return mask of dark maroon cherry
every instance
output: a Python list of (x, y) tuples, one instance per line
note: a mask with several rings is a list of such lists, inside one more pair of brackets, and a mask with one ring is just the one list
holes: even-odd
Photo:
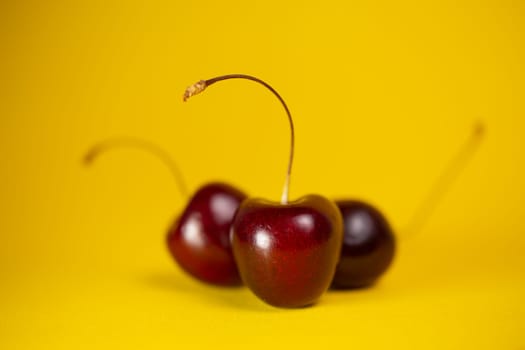
[[(192, 196), (184, 211), (176, 220), (170, 228), (167, 237), (167, 246), (175, 261), (188, 273), (199, 280), (216, 285), (230, 286), (241, 285), (241, 280), (234, 259), (230, 242), (229, 233), (234, 214), (240, 204), (247, 196), (241, 191), (229, 185), (220, 183), (212, 183), (203, 186)], [(100, 154), (117, 147), (129, 148), (131, 147), (143, 150), (158, 157), (173, 173), (183, 198), (188, 198), (188, 192), (179, 169), (168, 154), (162, 149), (154, 144), (137, 138), (124, 137), (108, 139), (93, 146), (83, 159), (87, 165), (93, 162)]]
[(240, 285), (241, 281), (232, 252), (230, 238), (230, 227), (235, 213), (240, 204), (246, 197), (244, 193), (227, 184), (213, 183), (202, 187), (193, 195), (184, 211), (168, 232), (167, 243), (171, 255), (184, 270), (193, 276), (205, 282), (220, 285)]
[[(378, 209), (364, 202), (355, 200), (341, 200), (336, 202), (342, 214), (344, 226), (344, 236), (341, 251), (341, 257), (332, 284), (332, 288), (345, 289), (358, 288), (370, 286), (380, 278), (390, 266), (394, 257), (396, 248), (396, 239), (393, 231), (387, 220)], [(425, 198), (418, 207), (409, 224), (403, 231), (411, 235), (419, 231), (443, 196), (477, 149), (483, 137), (485, 128), (482, 122), (477, 122), (474, 126), (472, 134), (446, 167)]]
[(340, 258), (332, 284), (333, 288), (359, 288), (371, 285), (388, 269), (395, 255), (395, 237), (391, 227), (379, 210), (369, 204), (355, 200), (336, 201), (343, 218), (343, 230), (344, 234)]
[(292, 117), (283, 99), (273, 88), (260, 79), (245, 75), (235, 74), (200, 81), (187, 89), (184, 95), (184, 100), (202, 91), (208, 86), (219, 81), (235, 78), (252, 80), (268, 88), (280, 101), (287, 113), (291, 132), (291, 146), (285, 183), (280, 203), (257, 199), (248, 199), (243, 202), (235, 215), (231, 230), (233, 251), (242, 280), (256, 295), (269, 304), (280, 307), (302, 307), (314, 304), (329, 287), (339, 258), (343, 235), (341, 214), (334, 202), (317, 195), (305, 196), (294, 202), (288, 202), (288, 195), (294, 147), (294, 130)]

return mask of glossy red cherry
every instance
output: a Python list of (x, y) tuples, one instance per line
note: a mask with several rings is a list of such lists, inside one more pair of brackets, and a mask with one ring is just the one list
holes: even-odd
[(395, 253), (396, 240), (393, 231), (385, 217), (374, 207), (361, 201), (353, 200), (336, 201), (343, 218), (343, 228), (344, 234), (340, 258), (332, 284), (333, 288), (359, 288), (371, 285), (385, 272), (392, 263)]
[(230, 238), (230, 227), (235, 213), (241, 202), (246, 198), (245, 194), (230, 185), (218, 183), (212, 183), (202, 187), (194, 194), (183, 212), (170, 229), (167, 236), (167, 245), (172, 256), (181, 267), (191, 275), (205, 282), (220, 285), (240, 285), (241, 281), (232, 252)]
[(210, 85), (219, 81), (235, 78), (246, 79), (262, 84), (278, 98), (285, 109), (288, 117), (291, 133), (291, 143), (288, 167), (281, 202), (277, 203), (259, 199), (248, 199), (243, 202), (235, 215), (231, 230), (233, 252), (243, 281), (256, 295), (269, 304), (280, 307), (302, 307), (314, 304), (329, 287), (339, 258), (342, 240), (342, 219), (339, 210), (332, 201), (317, 195), (306, 196), (294, 202), (288, 202), (288, 195), (294, 147), (294, 133), (293, 120), (286, 104), (279, 94), (271, 86), (259, 79), (248, 75), (234, 74), (200, 81), (187, 89), (184, 95), (184, 100), (202, 91)]
[(232, 225), (233, 251), (243, 280), (258, 297), (272, 305), (282, 307), (302, 307), (314, 304), (328, 288), (332, 280), (339, 257), (342, 238), (341, 226), (342, 222), (341, 216), (335, 204), (321, 196), (310, 195), (284, 205), (259, 199), (249, 199), (242, 203)]
[[(170, 253), (176, 262), (188, 273), (199, 280), (212, 284), (226, 286), (232, 286), (241, 285), (241, 280), (234, 259), (230, 243), (229, 232), (234, 213), (246, 196), (243, 192), (229, 185), (221, 183), (211, 183), (201, 187), (191, 198), (183, 213), (178, 217), (168, 231), (167, 238), (167, 245)], [(141, 139), (127, 137), (108, 139), (93, 146), (84, 158), (85, 164), (90, 164), (101, 154), (107, 151), (118, 147), (125, 148), (136, 148), (154, 155), (162, 161), (172, 172), (182, 196), (187, 197), (186, 185), (178, 168), (166, 152), (154, 144)]]

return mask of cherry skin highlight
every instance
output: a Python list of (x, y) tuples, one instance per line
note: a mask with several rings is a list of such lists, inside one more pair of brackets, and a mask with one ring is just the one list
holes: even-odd
[(173, 258), (186, 272), (204, 282), (217, 285), (230, 286), (241, 285), (241, 281), (232, 252), (230, 238), (230, 227), (235, 213), (240, 204), (247, 197), (244, 193), (229, 185), (218, 183), (211, 183), (202, 187), (194, 194), (183, 212), (168, 231), (167, 240), (167, 246)]
[(243, 281), (263, 301), (274, 306), (291, 308), (313, 305), (329, 287), (335, 272), (342, 241), (342, 217), (334, 203), (318, 195), (310, 195), (284, 205), (259, 199), (248, 199), (241, 204), (232, 225), (232, 243), (234, 255)]
[(342, 200), (335, 202), (342, 214), (344, 235), (341, 250), (341, 255), (332, 284), (332, 288), (341, 289), (361, 288), (372, 285), (390, 266), (394, 258), (396, 247), (396, 240), (392, 229), (388, 222), (378, 209), (367, 203), (355, 200)]

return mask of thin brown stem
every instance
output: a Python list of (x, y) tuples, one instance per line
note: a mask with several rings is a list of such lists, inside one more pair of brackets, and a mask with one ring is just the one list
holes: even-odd
[(441, 200), (473, 156), (479, 147), (485, 135), (485, 125), (480, 121), (476, 123), (470, 136), (456, 154), (447, 165), (416, 210), (404, 231), (407, 238), (411, 238), (423, 228)]
[(189, 98), (205, 90), (209, 86), (219, 81), (231, 79), (244, 79), (256, 82), (262, 85), (272, 92), (279, 100), (284, 108), (287, 114), (290, 126), (291, 136), (291, 141), (288, 165), (285, 181), (281, 198), (281, 204), (288, 204), (289, 191), (292, 168), (294, 153), (294, 146), (295, 140), (293, 120), (289, 109), (284, 100), (275, 89), (265, 82), (253, 76), (242, 74), (229, 74), (206, 80), (201, 80), (187, 88), (183, 96), (183, 100), (185, 101)]
[(158, 146), (150, 142), (138, 138), (128, 137), (119, 137), (117, 138), (111, 138), (100, 142), (91, 147), (85, 155), (83, 159), (85, 165), (90, 165), (101, 155), (106, 152), (116, 148), (135, 148), (146, 152), (155, 156), (159, 159), (166, 165), (172, 174), (176, 181), (178, 190), (183, 198), (187, 198), (189, 193), (181, 172), (179, 168), (168, 153)]

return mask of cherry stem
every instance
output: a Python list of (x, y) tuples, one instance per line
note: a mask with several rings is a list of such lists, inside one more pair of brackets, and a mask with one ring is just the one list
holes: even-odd
[(189, 193), (185, 182), (179, 168), (168, 153), (158, 146), (142, 139), (130, 137), (120, 137), (118, 138), (112, 138), (100, 142), (91, 147), (85, 155), (83, 159), (85, 165), (90, 165), (102, 154), (115, 148), (136, 148), (147, 152), (154, 155), (162, 161), (169, 169), (173, 175), (176, 181), (178, 189), (183, 198), (187, 198)]
[(287, 171), (281, 199), (281, 204), (287, 204), (288, 202), (290, 182), (294, 152), (294, 141), (295, 137), (293, 120), (289, 109), (284, 100), (275, 89), (265, 82), (253, 76), (242, 74), (229, 74), (206, 80), (201, 80), (187, 88), (183, 96), (183, 100), (186, 101), (191, 97), (205, 90), (209, 86), (219, 81), (231, 79), (244, 79), (256, 82), (262, 85), (272, 92), (279, 100), (284, 108), (287, 114), (290, 126), (291, 136), (291, 141), (289, 158)]
[(485, 125), (479, 120), (475, 125), (470, 136), (456, 154), (449, 162), (415, 212), (412, 217), (408, 225), (404, 231), (409, 235), (406, 237), (413, 237), (416, 232), (420, 232), (423, 226), (424, 226), (446, 192), (451, 186), (477, 150), (483, 139), (485, 132)]

